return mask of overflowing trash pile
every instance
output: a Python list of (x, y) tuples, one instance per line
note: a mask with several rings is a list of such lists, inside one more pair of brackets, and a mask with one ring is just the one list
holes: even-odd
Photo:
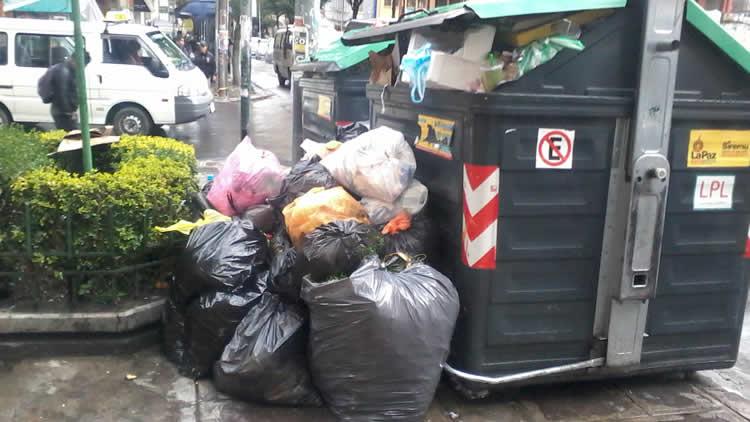
[(312, 145), (312, 152), (285, 173), (272, 153), (255, 148), (246, 138), (227, 159), (221, 172), (194, 198), (193, 205), (202, 218), (194, 222), (181, 221), (160, 230), (174, 230), (189, 234), (163, 316), (164, 334), (163, 351), (183, 375), (193, 378), (212, 377), (218, 390), (241, 399), (273, 405), (328, 406), (339, 419), (350, 421), (397, 420), (422, 420), (432, 400), (447, 355), (459, 308), (458, 294), (450, 280), (429, 265), (429, 220), (424, 214), (429, 190), (415, 179), (416, 163), (412, 150), (400, 132), (384, 127), (364, 132), (343, 143)]
[[(498, 20), (485, 19), (474, 25), (444, 25), (439, 27), (425, 24), (419, 26), (419, 19), (415, 19), (414, 28), (409, 31), (409, 43), (407, 49), (370, 54), (371, 75), (369, 82), (386, 85), (392, 85), (397, 82), (409, 84), (413, 103), (420, 103), (424, 100), (426, 88), (459, 90), (475, 93), (488, 93), (507, 83), (518, 80), (536, 68), (549, 62), (563, 50), (583, 51), (585, 46), (580, 39), (586, 26), (612, 13), (614, 9), (596, 9), (569, 13), (549, 13), (505, 18)], [(401, 71), (394, 77), (380, 77), (383, 73), (395, 70)]]

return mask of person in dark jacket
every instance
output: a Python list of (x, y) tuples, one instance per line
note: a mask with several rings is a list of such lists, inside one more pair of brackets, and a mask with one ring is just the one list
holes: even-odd
[[(54, 120), (56, 128), (70, 131), (77, 128), (77, 124), (73, 116), (78, 108), (78, 94), (75, 74), (77, 65), (74, 58), (70, 58), (58, 64), (53, 67), (52, 85), (54, 90), (54, 95), (51, 102), (51, 114)], [(85, 64), (89, 64), (90, 58), (88, 52), (85, 52)]]
[(199, 50), (195, 56), (194, 60), (194, 64), (201, 70), (209, 81), (213, 81), (217, 70), (216, 62), (214, 57), (212, 53), (208, 51), (208, 47), (204, 40), (199, 43)]

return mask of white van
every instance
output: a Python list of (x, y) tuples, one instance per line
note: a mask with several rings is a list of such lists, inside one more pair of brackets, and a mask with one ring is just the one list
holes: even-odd
[(274, 35), (273, 48), (273, 58), (274, 70), (277, 75), (278, 81), (280, 86), (284, 86), (287, 80), (291, 79), (291, 67), (299, 61), (307, 57), (307, 48), (308, 38), (305, 26), (290, 26), (280, 30)]
[[(213, 96), (206, 78), (168, 37), (153, 27), (124, 23), (84, 22), (82, 26), (86, 49), (92, 58), (85, 72), (89, 106), (90, 123), (96, 125), (113, 125), (117, 134), (149, 134), (155, 125), (184, 123), (194, 121), (213, 111)], [(71, 57), (74, 50), (73, 23), (69, 21), (0, 18), (0, 126), (13, 122), (30, 123), (43, 123), (52, 122), (49, 105), (43, 103), (37, 92), (37, 83), (48, 67)]]

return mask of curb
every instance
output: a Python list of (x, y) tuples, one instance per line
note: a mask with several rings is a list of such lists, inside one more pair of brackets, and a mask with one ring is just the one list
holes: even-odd
[(160, 343), (161, 339), (161, 328), (159, 324), (152, 324), (134, 331), (126, 333), (110, 334), (71, 333), (65, 334), (17, 334), (4, 336), (0, 341), (0, 360), (19, 360), (33, 358), (92, 355), (127, 355)]
[(4, 312), (0, 313), (0, 334), (6, 335), (13, 334), (21, 335), (32, 334), (62, 334), (66, 333), (89, 334), (93, 333), (110, 334), (119, 334), (136, 330), (142, 327), (160, 322), (162, 309), (165, 302), (165, 298), (160, 298), (148, 303), (117, 312), (104, 312), (38, 313)]

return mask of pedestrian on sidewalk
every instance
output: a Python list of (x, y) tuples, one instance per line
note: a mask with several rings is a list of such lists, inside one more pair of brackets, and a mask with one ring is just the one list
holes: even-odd
[[(74, 130), (78, 126), (74, 115), (78, 109), (78, 101), (79, 103), (75, 71), (77, 67), (76, 61), (72, 57), (55, 65), (48, 69), (50, 89), (52, 95), (50, 111), (57, 129), (62, 129), (66, 131)], [(85, 66), (90, 62), (90, 56), (88, 52), (85, 52)]]
[(208, 47), (205, 41), (200, 41), (199, 46), (199, 50), (195, 57), (194, 62), (197, 67), (201, 70), (209, 81), (210, 82), (214, 81), (217, 69), (216, 61), (212, 53), (208, 51)]

